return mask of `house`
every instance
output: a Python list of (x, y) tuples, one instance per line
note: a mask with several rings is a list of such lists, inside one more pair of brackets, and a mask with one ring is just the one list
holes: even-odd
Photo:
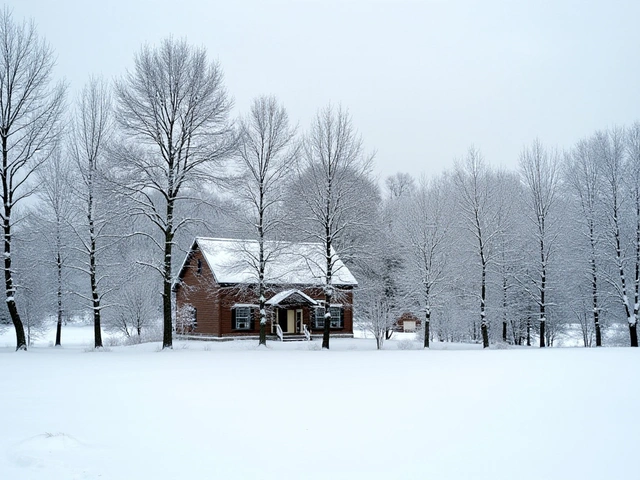
[(417, 316), (410, 312), (405, 312), (397, 319), (395, 326), (395, 330), (399, 332), (415, 332), (421, 325), (421, 320)]
[[(173, 287), (176, 307), (176, 329), (178, 335), (204, 336), (215, 339), (250, 338), (259, 336), (259, 316), (257, 275), (258, 241), (246, 240), (196, 237), (180, 269), (179, 276)], [(295, 338), (303, 339), (323, 333), (325, 312), (324, 295), (323, 245), (316, 243), (265, 242), (265, 248), (273, 256), (266, 266), (265, 278), (267, 282), (266, 307), (267, 333), (283, 340)], [(331, 311), (331, 331), (333, 336), (353, 337), (353, 291), (358, 283), (346, 266), (337, 258), (333, 271), (334, 302), (329, 307)]]

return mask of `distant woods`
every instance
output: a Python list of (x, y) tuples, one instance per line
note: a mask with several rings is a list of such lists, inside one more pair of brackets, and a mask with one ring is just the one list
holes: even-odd
[[(429, 179), (398, 173), (378, 184), (371, 174), (374, 158), (345, 105), (321, 106), (311, 125), (296, 126), (277, 97), (261, 95), (235, 120), (221, 65), (204, 49), (170, 37), (133, 53), (133, 68), (114, 79), (90, 77), (77, 98), (66, 99), (67, 85), (54, 79), (55, 52), (38, 34), (33, 22), (19, 21), (6, 9), (0, 13), (0, 167), (5, 298), (0, 327), (15, 329), (17, 350), (24, 350), (49, 324), (57, 324), (56, 345), (64, 345), (64, 323), (83, 320), (93, 324), (96, 348), (103, 347), (102, 329), (120, 332), (132, 342), (155, 338), (171, 349), (174, 324), (172, 290), (179, 266), (195, 235), (257, 239), (261, 247), (257, 256), (246, 260), (254, 266), (261, 317), (260, 343), (266, 343), (264, 304), (267, 265), (279, 254), (273, 240), (315, 241), (324, 245), (325, 301), (332, 304), (335, 251), (359, 280), (354, 315), (356, 326), (373, 333), (379, 347), (398, 329), (397, 320), (402, 317), (417, 325), (420, 342), (427, 349), (433, 341), (552, 346), (563, 337), (577, 339), (583, 346), (637, 345), (637, 323), (640, 307), (640, 124), (602, 130), (559, 151), (537, 139), (522, 148), (517, 172), (492, 167), (479, 148), (471, 147), (457, 159), (454, 169)], [(322, 347), (329, 348), (329, 320)]]

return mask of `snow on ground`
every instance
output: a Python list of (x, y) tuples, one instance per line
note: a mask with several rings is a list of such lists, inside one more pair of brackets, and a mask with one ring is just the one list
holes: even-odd
[(159, 351), (158, 343), (112, 348), (102, 352), (90, 351), (91, 328), (68, 327), (62, 336), (68, 340), (64, 348), (50, 348), (46, 338), (28, 352), (13, 352), (11, 331), (0, 336), (0, 479), (9, 479), (307, 479), (634, 479), (639, 477), (635, 451), (640, 424), (634, 407), (640, 400), (638, 349), (622, 348), (584, 349), (504, 349), (483, 351), (476, 346), (457, 346), (453, 349), (419, 350), (406, 338), (388, 342), (388, 350), (376, 351), (373, 339), (333, 339), (331, 352), (319, 350), (319, 343), (271, 343), (269, 348), (255, 348), (255, 342), (177, 342), (173, 351)]

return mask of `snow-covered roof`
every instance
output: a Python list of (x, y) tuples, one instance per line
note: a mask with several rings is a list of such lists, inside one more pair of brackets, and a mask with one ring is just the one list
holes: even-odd
[[(325, 260), (322, 243), (307, 243), (273, 242), (265, 242), (265, 249), (272, 257), (266, 264), (265, 278), (267, 283), (285, 285), (325, 285)], [(258, 241), (251, 240), (196, 237), (194, 244), (199, 247), (217, 282), (222, 284), (245, 283), (257, 283), (257, 263), (259, 248)], [(334, 257), (332, 281), (333, 285), (357, 285), (357, 281), (348, 269), (332, 250)]]
[(289, 289), (291, 290), (286, 290), (279, 293), (273, 296), (273, 297), (266, 301), (266, 304), (272, 306), (278, 306), (282, 301), (286, 299), (292, 295), (296, 294), (300, 296), (312, 305), (317, 305), (317, 302), (307, 295), (301, 291), (297, 289)]

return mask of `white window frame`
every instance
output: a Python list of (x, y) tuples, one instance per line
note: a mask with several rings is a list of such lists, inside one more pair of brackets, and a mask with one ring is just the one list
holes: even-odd
[(331, 319), (331, 323), (330, 328), (343, 328), (342, 321), (342, 307), (340, 306), (332, 306), (334, 305), (330, 306)]
[(236, 330), (249, 330), (251, 322), (251, 308), (247, 306), (237, 306), (235, 310)]
[(324, 328), (324, 320), (325, 310), (324, 306), (318, 306), (314, 308), (314, 324), (315, 328), (319, 329)]
[[(331, 319), (330, 328), (337, 329), (344, 328), (342, 320), (343, 314), (342, 316), (343, 309), (343, 305), (333, 305), (330, 307)], [(315, 307), (314, 320), (314, 324), (316, 329), (324, 328), (324, 322), (326, 311), (324, 306)]]

